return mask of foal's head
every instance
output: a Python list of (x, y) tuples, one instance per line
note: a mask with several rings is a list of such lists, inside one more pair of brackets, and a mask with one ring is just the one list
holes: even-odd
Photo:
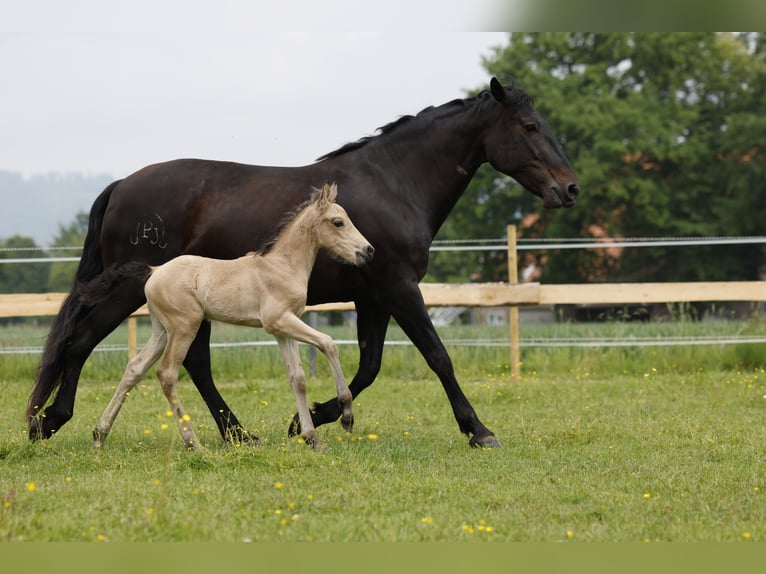
[(337, 184), (324, 183), (322, 189), (317, 191), (313, 204), (310, 208), (316, 211), (316, 218), (313, 223), (312, 229), (320, 247), (328, 250), (330, 254), (344, 262), (359, 266), (366, 264), (372, 259), (375, 250), (353, 224), (344, 208), (335, 202), (337, 194)]

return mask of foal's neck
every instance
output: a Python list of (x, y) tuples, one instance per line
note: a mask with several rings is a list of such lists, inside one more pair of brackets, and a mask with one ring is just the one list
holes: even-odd
[(315, 218), (314, 211), (311, 205), (298, 214), (291, 222), (287, 224), (268, 253), (263, 257), (277, 257), (284, 260), (296, 274), (304, 274), (308, 278), (315, 262), (319, 248), (318, 241), (314, 228)]

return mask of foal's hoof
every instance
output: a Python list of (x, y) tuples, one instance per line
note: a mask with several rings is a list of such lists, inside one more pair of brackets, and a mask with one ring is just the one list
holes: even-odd
[(93, 442), (94, 448), (98, 448), (102, 447), (108, 433), (105, 433), (97, 427), (94, 429), (92, 434), (93, 438)]
[(502, 448), (503, 446), (501, 442), (493, 435), (489, 434), (480, 437), (474, 436), (469, 440), (469, 445), (474, 448)]
[(341, 424), (343, 429), (350, 433), (351, 433), (353, 428), (354, 422), (354, 418), (353, 414), (348, 414), (350, 415), (345, 415), (341, 417)]
[(304, 436), (302, 437), (305, 443), (313, 449), (316, 450), (322, 450), (322, 443), (315, 434), (310, 436)]

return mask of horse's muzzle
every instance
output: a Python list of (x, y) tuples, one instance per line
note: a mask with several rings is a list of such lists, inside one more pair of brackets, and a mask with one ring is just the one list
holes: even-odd
[(575, 183), (569, 183), (563, 188), (557, 184), (551, 185), (543, 195), (543, 207), (547, 209), (568, 208), (573, 207), (580, 192), (579, 184)]

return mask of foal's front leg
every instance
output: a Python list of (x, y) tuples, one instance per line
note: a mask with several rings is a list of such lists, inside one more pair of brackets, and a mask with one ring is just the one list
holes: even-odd
[(298, 343), (287, 336), (274, 334), (279, 345), (287, 370), (289, 381), (295, 396), (302, 432), (305, 442), (315, 448), (320, 448), (321, 444), (316, 434), (307, 401), (305, 376), (299, 354)]
[(299, 341), (313, 345), (321, 351), (328, 359), (336, 386), (338, 402), (341, 408), (341, 425), (348, 433), (352, 431), (354, 420), (352, 408), (352, 394), (347, 384), (340, 365), (338, 349), (331, 337), (311, 327), (302, 321), (297, 315), (286, 314), (278, 321), (278, 332)]

